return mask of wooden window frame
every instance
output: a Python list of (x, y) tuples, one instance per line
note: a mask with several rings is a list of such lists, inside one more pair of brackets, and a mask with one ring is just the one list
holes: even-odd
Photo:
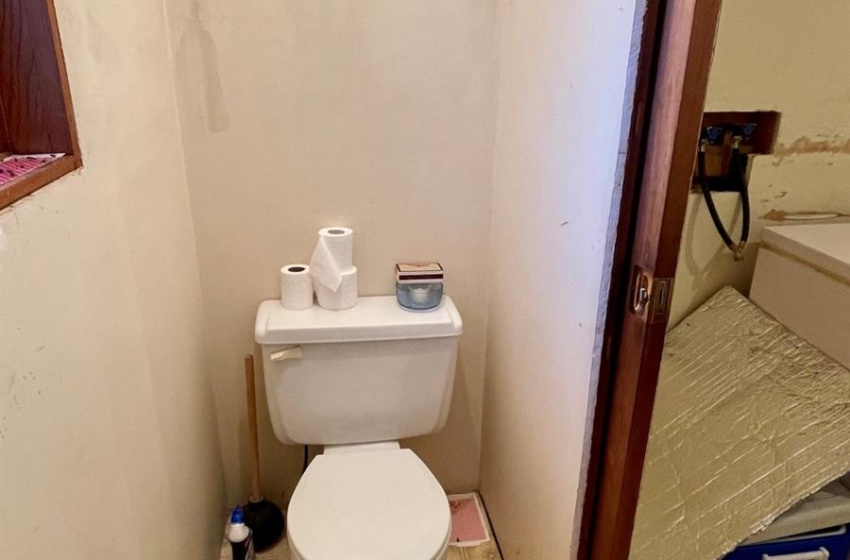
[(0, 155), (18, 154), (65, 153), (62, 157), (0, 186), (0, 209), (8, 206), (64, 175), (82, 167), (72, 102), (53, 0), (0, 0)]

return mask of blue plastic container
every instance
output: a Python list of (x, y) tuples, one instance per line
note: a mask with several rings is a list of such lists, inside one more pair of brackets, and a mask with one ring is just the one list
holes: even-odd
[(805, 534), (749, 545), (742, 545), (722, 559), (725, 560), (782, 560), (789, 555), (806, 555), (795, 557), (799, 560), (847, 560), (850, 549), (850, 534), (846, 525), (842, 525)]
[(422, 311), (434, 309), (441, 303), (443, 295), (443, 283), (441, 282), (433, 282), (405, 283), (397, 282), (396, 287), (397, 300), (401, 306), (409, 310)]

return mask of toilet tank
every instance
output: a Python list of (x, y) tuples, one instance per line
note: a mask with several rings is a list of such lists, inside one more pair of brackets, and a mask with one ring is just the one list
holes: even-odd
[(258, 310), (255, 327), (255, 339), (262, 347), (265, 386), (271, 421), (276, 437), (284, 443), (332, 445), (394, 440), (433, 433), (441, 429), (446, 422), (452, 394), (459, 337), (462, 332), (462, 322), (455, 304), (446, 295), (438, 309), (426, 312), (413, 312), (402, 309), (394, 296), (360, 297), (357, 307), (342, 311), (329, 311), (316, 306), (306, 310), (286, 310), (275, 300), (262, 302)]

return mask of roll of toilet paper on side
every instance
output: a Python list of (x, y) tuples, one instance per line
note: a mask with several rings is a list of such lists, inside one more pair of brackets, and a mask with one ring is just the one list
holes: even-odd
[(324, 286), (335, 292), (339, 289), (342, 281), (342, 272), (350, 269), (353, 265), (353, 230), (345, 227), (329, 227), (319, 231), (319, 239), (312, 255), (310, 264), (311, 274), (319, 284)]
[(307, 309), (313, 306), (313, 282), (310, 273), (310, 267), (302, 264), (290, 264), (281, 269), (280, 276), (281, 304), (283, 308), (293, 310), (300, 310)]
[(343, 310), (352, 308), (356, 306), (358, 302), (358, 293), (357, 268), (353, 266), (341, 271), (341, 281), (338, 290), (333, 290), (322, 284), (316, 283), (316, 293), (319, 305), (324, 309), (333, 310)]

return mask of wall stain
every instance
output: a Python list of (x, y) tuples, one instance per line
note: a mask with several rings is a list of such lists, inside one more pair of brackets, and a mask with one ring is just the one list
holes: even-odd
[(801, 221), (827, 219), (833, 219), (848, 216), (846, 215), (832, 211), (802, 211), (788, 212), (783, 210), (773, 209), (760, 216), (761, 219), (778, 222), (793, 221)]
[(178, 81), (182, 82), (190, 102), (189, 106), (199, 103), (207, 129), (212, 132), (220, 132), (226, 130), (230, 124), (229, 112), (226, 105), (220, 72), (219, 56), (216, 44), (201, 18), (201, 0), (193, 0), (191, 7), (191, 14), (179, 41), (177, 52), (177, 65), (180, 76)]
[(776, 145), (773, 151), (774, 161), (773, 166), (779, 166), (786, 157), (794, 155), (819, 153), (832, 154), (841, 154), (850, 155), (850, 139), (844, 139), (837, 137), (829, 139), (824, 139), (814, 140), (806, 136), (802, 136), (789, 144), (780, 143)]
[(10, 395), (14, 389), (17, 379), (17, 375), (15, 371), (10, 371), (7, 380), (6, 395)]

